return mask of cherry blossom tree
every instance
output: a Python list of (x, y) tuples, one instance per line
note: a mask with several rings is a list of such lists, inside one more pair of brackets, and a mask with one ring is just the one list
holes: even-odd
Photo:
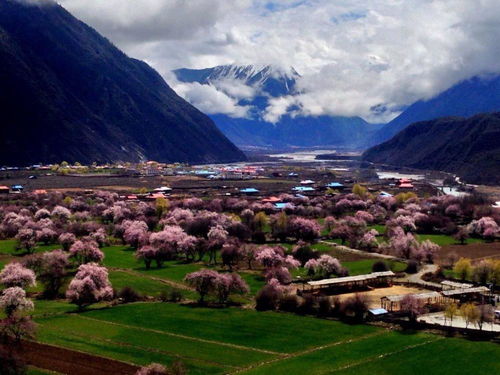
[(31, 253), (33, 252), (36, 245), (36, 233), (33, 229), (29, 228), (25, 228), (19, 230), (16, 236), (16, 238), (19, 242), (19, 244), (20, 248), (25, 249), (27, 253)]
[(61, 206), (56, 206), (52, 211), (52, 216), (57, 218), (61, 220), (62, 221), (64, 221), (68, 220), (71, 216), (71, 211), (65, 207)]
[(410, 294), (406, 294), (403, 298), (400, 303), (400, 307), (401, 311), (408, 315), (411, 322), (415, 322), (418, 316), (423, 313), (424, 309), (423, 305), (421, 300)]
[(6, 287), (17, 287), (24, 288), (31, 287), (36, 285), (36, 278), (35, 273), (31, 270), (25, 267), (21, 264), (17, 262), (13, 262), (6, 265), (0, 273), (0, 283)]
[(146, 269), (150, 269), (152, 261), (156, 261), (158, 266), (156, 267), (161, 268), (162, 263), (162, 259), (159, 255), (159, 251), (158, 249), (154, 247), (149, 245), (145, 245), (138, 249), (136, 253), (136, 258), (144, 261), (146, 268)]
[(206, 269), (202, 269), (202, 270), (187, 274), (184, 280), (197, 291), (200, 297), (198, 303), (203, 304), (206, 296), (215, 290), (216, 281), (219, 274), (215, 271)]
[(219, 303), (226, 303), (230, 295), (235, 293), (242, 294), (247, 294), (250, 290), (246, 282), (236, 273), (230, 273), (228, 274), (219, 274), (215, 280), (214, 289), (218, 299)]
[(41, 230), (37, 231), (36, 232), (36, 240), (39, 242), (43, 242), (45, 246), (56, 241), (57, 237), (57, 233), (53, 230), (49, 228), (42, 228)]
[(91, 263), (89, 262), (100, 263), (104, 258), (104, 253), (99, 249), (98, 245), (95, 241), (91, 240), (81, 241), (83, 240), (77, 240), (70, 248), (70, 256), (76, 260), (78, 264)]
[(55, 250), (51, 252), (46, 252), (41, 255), (41, 265), (38, 274), (38, 278), (44, 286), (44, 292), (45, 296), (52, 298), (57, 296), (67, 274), (67, 269), (69, 266), (68, 254), (60, 250)]
[(289, 231), (292, 236), (299, 240), (309, 241), (313, 241), (317, 240), (320, 236), (321, 228), (317, 221), (308, 219), (301, 217), (296, 217), (291, 219), (289, 223)]
[(66, 295), (70, 302), (76, 304), (81, 309), (92, 304), (102, 301), (113, 299), (113, 290), (108, 278), (108, 272), (106, 268), (102, 267), (95, 263), (88, 263), (80, 265), (74, 278), (70, 283)]
[(7, 317), (10, 318), (16, 314), (27, 311), (33, 310), (34, 307), (33, 302), (26, 298), (26, 292), (22, 288), (18, 287), (9, 287), (3, 291), (0, 297), (0, 306), (4, 311)]
[(312, 259), (307, 262), (304, 266), (308, 270), (310, 274), (318, 275), (322, 277), (326, 278), (334, 274), (338, 274), (342, 271), (342, 267), (340, 263), (337, 259), (325, 254), (316, 259)]
[(148, 236), (148, 228), (147, 224), (143, 221), (125, 221), (122, 225), (125, 229), (123, 234), (123, 238), (127, 244), (136, 249), (141, 245), (147, 242)]
[(62, 249), (68, 252), (72, 244), (76, 242), (76, 236), (72, 233), (63, 233), (59, 236), (58, 240), (59, 244), (64, 248)]

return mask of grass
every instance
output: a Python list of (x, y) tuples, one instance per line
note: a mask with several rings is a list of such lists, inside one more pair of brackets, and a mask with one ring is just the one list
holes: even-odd
[[(3, 254), (17, 256), (21, 256), (26, 254), (24, 250), (17, 250), (18, 240), (0, 240), (0, 254)], [(44, 252), (62, 248), (59, 244), (42, 245), (42, 243), (38, 243), (34, 250), (35, 254), (36, 253)]]
[[(416, 236), (420, 242), (427, 240), (429, 240), (437, 244), (438, 245), (443, 246), (457, 244), (459, 243), (452, 237), (447, 235), (441, 234), (420, 234)], [(466, 243), (468, 244), (473, 243), (484, 243), (484, 239), (473, 238), (469, 238)]]
[(426, 333), (399, 332), (366, 325), (349, 325), (345, 323), (283, 313), (265, 312), (237, 308), (212, 309), (161, 303), (137, 303), (90, 311), (80, 314), (68, 314), (38, 319), (40, 341), (63, 346), (141, 365), (152, 362), (168, 364), (177, 359), (185, 363), (192, 374), (223, 374), (238, 371), (244, 374), (258, 375), (263, 374), (285, 375), (302, 374), (323, 375), (335, 373), (346, 374), (418, 374), (425, 370), (429, 375), (476, 374), (479, 368), (481, 373), (498, 373), (500, 369), (500, 347), (494, 343), (469, 341), (443, 337)]

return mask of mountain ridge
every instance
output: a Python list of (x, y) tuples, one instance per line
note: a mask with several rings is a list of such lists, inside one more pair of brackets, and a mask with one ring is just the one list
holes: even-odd
[(500, 130), (500, 112), (475, 115), (469, 118), (455, 117), (449, 117), (414, 123), (404, 129), (390, 140), (369, 149), (363, 154), (363, 159), (371, 162), (391, 165), (424, 169), (441, 170), (457, 174), (467, 182), (481, 184), (500, 184)]
[(155, 70), (145, 63), (128, 57), (93, 29), (75, 18), (61, 6), (54, 3), (32, 5), (11, 0), (1, 0), (0, 5), (0, 109), (3, 115), (0, 137), (0, 164), (15, 165), (42, 162), (78, 161), (85, 163), (96, 162), (153, 160), (169, 162), (224, 162), (245, 160), (245, 156), (220, 132), (209, 118), (178, 96)]

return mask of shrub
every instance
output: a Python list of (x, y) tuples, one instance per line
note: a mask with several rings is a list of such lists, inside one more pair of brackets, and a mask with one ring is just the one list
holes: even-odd
[(408, 261), (407, 266), (405, 270), (405, 272), (409, 274), (413, 274), (417, 273), (419, 269), (419, 265), (417, 261), (413, 260), (409, 260), (411, 261)]
[(372, 272), (380, 272), (389, 271), (390, 269), (387, 263), (383, 261), (376, 261), (372, 266)]
[(298, 311), (299, 303), (298, 297), (295, 295), (284, 295), (280, 297), (278, 302), (279, 310), (294, 313)]
[(121, 299), (124, 303), (127, 303), (136, 302), (142, 299), (142, 296), (131, 287), (129, 286), (125, 286), (117, 293), (117, 297)]

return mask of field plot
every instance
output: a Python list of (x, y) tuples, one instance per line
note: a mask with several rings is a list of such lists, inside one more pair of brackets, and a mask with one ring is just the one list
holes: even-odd
[[(497, 359), (500, 354), (500, 347), (496, 344), (471, 342), (455, 339), (447, 339), (431, 334), (405, 334), (365, 325), (349, 325), (341, 322), (324, 320), (282, 313), (268, 312), (264, 313), (245, 309), (212, 309), (161, 303), (138, 303), (91, 311), (80, 314), (66, 314), (36, 319), (39, 324), (38, 337), (40, 341), (137, 364), (156, 362), (167, 364), (179, 359), (187, 365), (191, 374), (313, 374), (350, 373), (355, 371), (359, 374), (392, 374), (398, 367), (398, 373), (405, 374), (418, 373), (415, 362), (429, 374), (450, 374), (460, 367), (449, 358), (464, 363), (479, 358), (489, 373), (497, 373), (500, 369)], [(439, 353), (439, 361), (433, 356), (433, 352)]]

